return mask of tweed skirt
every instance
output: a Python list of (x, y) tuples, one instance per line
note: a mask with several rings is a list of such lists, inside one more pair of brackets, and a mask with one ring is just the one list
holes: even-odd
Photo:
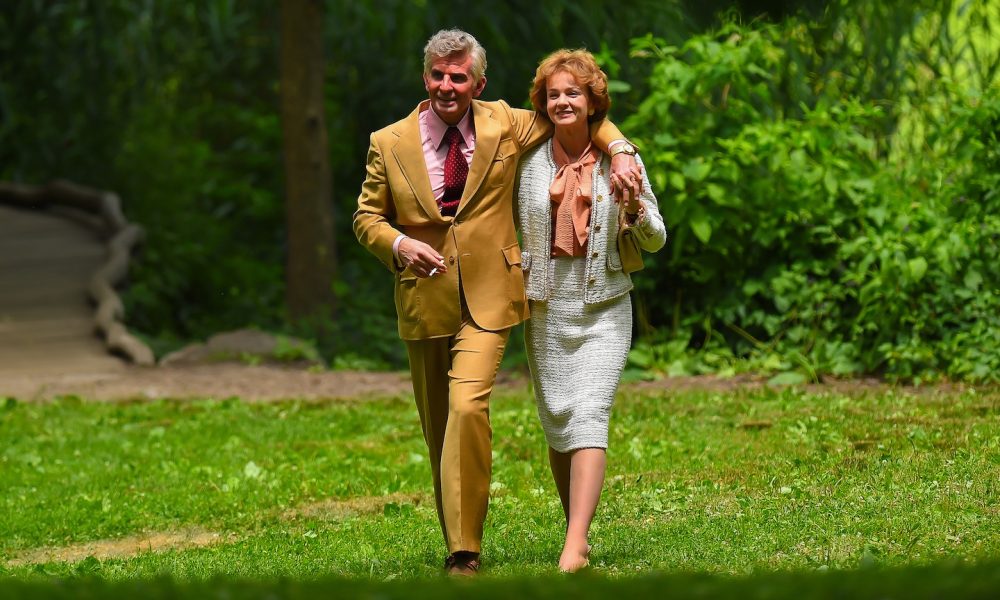
[(563, 453), (582, 448), (607, 448), (610, 412), (631, 343), (632, 315), (629, 294), (598, 304), (585, 305), (583, 300), (586, 283), (586, 260), (582, 258), (559, 257), (551, 259), (548, 272), (549, 282), (549, 300), (530, 302), (531, 317), (526, 323), (525, 338), (538, 413), (549, 447)]

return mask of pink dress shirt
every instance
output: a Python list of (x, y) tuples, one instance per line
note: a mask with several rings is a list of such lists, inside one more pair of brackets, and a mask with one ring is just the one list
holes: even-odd
[[(449, 148), (443, 143), (443, 137), (449, 127), (432, 109), (428, 108), (419, 113), (419, 125), (425, 161), (432, 191), (435, 200), (439, 200), (444, 192), (444, 163)], [(471, 164), (474, 151), (476, 138), (472, 116), (470, 109), (456, 126), (463, 138), (462, 153), (467, 163)]]
[[(444, 164), (449, 148), (443, 144), (443, 138), (449, 126), (428, 106), (423, 106), (418, 118), (425, 163), (433, 195), (436, 200), (440, 200), (444, 192)], [(462, 149), (463, 156), (470, 165), (474, 154), (476, 136), (470, 108), (457, 126), (463, 140)], [(398, 259), (398, 249), (400, 242), (407, 236), (400, 234), (395, 240), (393, 246), (393, 254)]]

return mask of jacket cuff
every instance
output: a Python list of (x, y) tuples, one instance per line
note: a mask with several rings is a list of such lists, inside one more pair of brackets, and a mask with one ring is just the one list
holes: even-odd
[(644, 241), (656, 236), (656, 229), (648, 215), (648, 210), (647, 212), (644, 206), (640, 209), (639, 215), (635, 222), (630, 225), (639, 242)]

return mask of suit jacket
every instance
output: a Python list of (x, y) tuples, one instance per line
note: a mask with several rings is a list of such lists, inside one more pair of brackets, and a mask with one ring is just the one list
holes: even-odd
[[(454, 217), (441, 216), (431, 189), (424, 159), (418, 117), (429, 102), (424, 101), (408, 117), (372, 134), (367, 160), (367, 174), (354, 216), (354, 231), (359, 241), (396, 275), (394, 292), (400, 338), (410, 340), (449, 336), (458, 332), (462, 322), (461, 292), (474, 322), (485, 330), (503, 330), (528, 318), (520, 251), (514, 227), (512, 200), (517, 161), (522, 154), (551, 135), (551, 123), (533, 111), (512, 108), (506, 103), (473, 100), (471, 107), (477, 138), (465, 189)], [(400, 233), (428, 244), (443, 256), (449, 271), (429, 278), (417, 278), (409, 269), (397, 270), (391, 246)], [(622, 137), (618, 129), (606, 120), (592, 128), (596, 144), (601, 148)]]

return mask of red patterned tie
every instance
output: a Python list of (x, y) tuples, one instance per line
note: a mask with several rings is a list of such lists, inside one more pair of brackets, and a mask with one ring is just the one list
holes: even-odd
[(460, 148), (462, 137), (457, 127), (452, 126), (447, 129), (443, 139), (448, 145), (448, 150), (444, 165), (444, 192), (439, 202), (439, 208), (442, 216), (454, 216), (463, 193), (469, 169), (468, 164)]

